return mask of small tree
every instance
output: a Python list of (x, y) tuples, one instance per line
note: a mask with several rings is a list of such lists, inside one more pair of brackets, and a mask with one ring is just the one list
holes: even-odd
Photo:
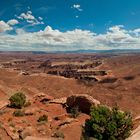
[(15, 93), (15, 94), (11, 96), (9, 100), (10, 100), (10, 107), (17, 108), (17, 109), (21, 109), (24, 105), (26, 101), (26, 97), (23, 93), (19, 92), (17, 93)]
[(103, 106), (98, 106), (96, 107), (92, 107), (90, 115), (91, 115), (91, 118), (87, 120), (86, 120), (84, 129), (83, 130), (83, 134), (85, 138), (85, 139), (90, 137), (95, 138), (99, 140), (123, 140), (129, 137), (132, 127), (132, 118), (130, 114), (130, 113), (123, 112), (119, 111), (118, 107), (114, 107), (112, 110), (107, 107)]

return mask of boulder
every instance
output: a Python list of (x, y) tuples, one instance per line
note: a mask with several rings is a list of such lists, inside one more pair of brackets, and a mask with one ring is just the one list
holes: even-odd
[(25, 76), (30, 74), (27, 72), (23, 72), (23, 71), (19, 74), (21, 75), (25, 75)]
[(138, 116), (137, 117), (133, 119), (133, 128), (136, 129), (140, 124), (140, 115)]
[(96, 106), (100, 104), (100, 102), (92, 97), (88, 95), (84, 94), (78, 94), (70, 96), (67, 98), (67, 99), (66, 103), (68, 107), (69, 108), (78, 107), (81, 112), (88, 114), (90, 113), (90, 110), (91, 106)]
[(33, 136), (31, 135), (35, 134), (35, 132), (34, 128), (33, 128), (29, 126), (30, 127), (27, 127), (23, 130), (19, 132), (19, 135), (21, 139), (24, 139), (28, 136)]

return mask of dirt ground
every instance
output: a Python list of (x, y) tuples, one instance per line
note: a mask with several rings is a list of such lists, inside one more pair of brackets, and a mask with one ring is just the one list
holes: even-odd
[[(45, 105), (39, 102), (33, 102), (33, 97), (38, 94), (42, 93), (58, 99), (58, 98), (67, 97), (74, 94), (87, 94), (91, 96), (101, 102), (101, 104), (107, 105), (112, 107), (117, 105), (123, 110), (128, 111), (132, 113), (133, 117), (139, 116), (140, 114), (140, 54), (134, 55), (122, 55), (110, 57), (101, 58), (104, 63), (95, 69), (100, 70), (105, 70), (110, 72), (110, 76), (115, 78), (115, 80), (106, 80), (103, 82), (90, 83), (86, 84), (72, 78), (66, 78), (59, 76), (49, 75), (45, 73), (33, 73), (28, 75), (24, 75), (18, 70), (14, 70), (11, 68), (0, 68), (0, 108), (8, 101), (9, 97), (18, 91), (25, 93), (28, 99), (32, 101), (32, 105), (24, 109), (34, 114), (21, 117), (17, 117), (13, 116), (14, 109), (9, 108), (5, 108), (0, 111), (0, 134), (1, 132), (0, 138), (4, 138), (4, 140), (10, 140), (17, 137), (18, 131), (22, 131), (24, 136), (30, 135), (28, 131), (32, 133), (32, 136), (39, 137), (51, 137), (53, 132), (59, 129), (59, 131), (65, 135), (65, 140), (71, 140), (72, 137), (75, 140), (79, 140), (81, 133), (81, 129), (84, 122), (89, 116), (85, 114), (81, 114), (77, 119), (71, 119), (65, 109), (59, 104), (51, 104)], [(48, 116), (48, 123), (38, 124), (37, 120), (39, 116), (45, 114)], [(21, 55), (7, 56), (6, 53), (6, 58), (2, 57), (1, 61), (10, 60), (7, 58), (20, 58), (24, 57)], [(66, 59), (66, 57), (55, 56), (55, 60), (59, 58), (59, 61), (62, 61)], [(58, 115), (60, 120), (55, 120), (54, 117), (57, 117)], [(78, 57), (74, 55), (74, 61)], [(43, 59), (44, 57), (39, 56), (39, 59)], [(65, 123), (69, 123), (66, 126)], [(62, 125), (62, 127), (58, 127)]]
[(140, 103), (140, 55), (136, 54), (138, 55), (122, 55), (114, 57), (104, 59), (104, 63), (97, 69), (100, 69), (109, 70), (117, 80), (117, 81), (113, 82), (97, 83), (90, 85), (86, 85), (82, 83), (81, 83), (74, 79), (69, 79), (57, 76), (48, 75), (43, 73), (36, 74), (32, 74), (27, 76), (19, 74), (19, 72), (18, 71), (14, 71), (10, 69), (0, 69), (0, 92), (1, 100), (4, 98), (8, 98), (12, 94), (17, 91), (22, 91), (26, 93), (29, 97), (34, 95), (34, 94), (42, 92), (46, 94), (50, 95), (56, 98), (62, 97), (66, 97), (72, 94), (88, 94), (92, 96), (103, 104), (109, 105), (110, 106), (119, 105), (122, 110), (126, 110), (131, 112), (134, 116), (139, 114), (140, 112), (140, 107), (139, 109)]

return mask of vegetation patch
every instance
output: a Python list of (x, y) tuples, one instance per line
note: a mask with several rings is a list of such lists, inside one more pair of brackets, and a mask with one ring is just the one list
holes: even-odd
[(59, 131), (56, 132), (51, 136), (56, 138), (60, 138), (64, 139), (65, 137), (63, 133)]
[(15, 94), (11, 96), (9, 100), (10, 100), (10, 107), (20, 109), (25, 105), (26, 101), (26, 97), (23, 93), (19, 92), (17, 93), (15, 93)]
[(21, 117), (25, 115), (24, 111), (22, 110), (17, 110), (13, 112), (13, 115), (17, 117)]
[(40, 116), (38, 120), (36, 121), (41, 122), (47, 122), (48, 120), (48, 116), (44, 114), (45, 115)]
[(131, 132), (132, 126), (132, 118), (130, 114), (130, 113), (120, 111), (118, 108), (119, 107), (114, 107), (112, 110), (107, 107), (103, 106), (99, 106), (95, 107), (92, 107), (90, 115), (91, 115), (91, 118), (87, 120), (86, 119), (85, 125), (83, 128), (83, 132), (82, 139), (87, 140), (91, 137), (91, 138), (95, 138), (99, 140), (123, 140), (129, 137)]
[(80, 107), (76, 106), (70, 109), (70, 111), (71, 114), (69, 115), (73, 118), (77, 118), (80, 114), (79, 108)]

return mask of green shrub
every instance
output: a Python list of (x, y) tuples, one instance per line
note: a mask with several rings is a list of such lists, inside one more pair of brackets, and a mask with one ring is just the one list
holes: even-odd
[(69, 115), (73, 118), (74, 118), (78, 117), (80, 113), (79, 108), (80, 107), (76, 106), (70, 109), (70, 111), (71, 115)]
[(42, 117), (41, 115), (37, 121), (40, 122), (47, 122), (48, 120), (48, 116), (46, 115), (42, 115)]
[(15, 94), (11, 96), (9, 100), (10, 100), (10, 107), (17, 108), (17, 109), (21, 109), (24, 105), (26, 101), (26, 97), (23, 93), (19, 92), (17, 93), (15, 93)]
[(20, 110), (17, 110), (13, 112), (13, 115), (17, 117), (20, 117), (25, 115), (24, 111)]
[(87, 120), (86, 119), (85, 126), (83, 129), (83, 133), (85, 140), (90, 137), (95, 138), (99, 140), (123, 140), (129, 137), (132, 127), (132, 118), (130, 114), (130, 113), (123, 112), (119, 111), (118, 107), (114, 107), (112, 110), (107, 107), (103, 106), (100, 106), (96, 107), (92, 107), (90, 115), (91, 115), (91, 118)]

